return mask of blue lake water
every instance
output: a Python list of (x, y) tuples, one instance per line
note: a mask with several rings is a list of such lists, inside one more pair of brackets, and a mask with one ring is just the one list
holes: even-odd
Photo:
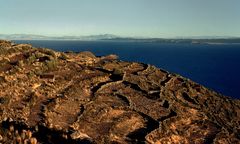
[(29, 43), (37, 47), (45, 47), (60, 51), (73, 51), (77, 52), (82, 51), (90, 51), (99, 56), (102, 55), (117, 54), (121, 60), (130, 61), (141, 62), (151, 64), (171, 72), (179, 74), (218, 92), (231, 97), (240, 99), (239, 89), (240, 91), (240, 44), (211, 45), (205, 44), (165, 44), (161, 43), (135, 42), (125, 42), (103, 41), (14, 41), (17, 43)]

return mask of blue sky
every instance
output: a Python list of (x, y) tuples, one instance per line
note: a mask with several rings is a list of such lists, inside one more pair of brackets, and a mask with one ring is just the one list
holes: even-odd
[(53, 36), (76, 35), (113, 34), (123, 36), (163, 37), (170, 37), (205, 36), (240, 36), (240, 0), (0, 0), (0, 34), (37, 34)]

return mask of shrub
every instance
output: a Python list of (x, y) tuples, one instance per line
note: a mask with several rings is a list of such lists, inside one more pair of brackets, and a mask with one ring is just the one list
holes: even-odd
[(33, 53), (27, 60), (28, 64), (31, 64), (35, 62), (36, 61), (36, 57)]
[(46, 61), (46, 66), (48, 71), (51, 71), (56, 70), (57, 66), (57, 61), (55, 59), (51, 59), (53, 60)]

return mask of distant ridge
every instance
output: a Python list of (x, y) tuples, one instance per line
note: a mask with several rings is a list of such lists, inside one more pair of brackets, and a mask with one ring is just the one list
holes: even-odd
[(69, 40), (88, 41), (97, 41), (101, 40), (110, 41), (120, 41), (139, 42), (152, 42), (171, 43), (182, 43), (201, 44), (226, 44), (224, 43), (231, 44), (240, 44), (240, 37), (236, 37), (214, 36), (200, 36), (186, 37), (166, 38), (156, 38), (136, 37), (124, 37), (111, 34), (101, 34), (97, 35), (81, 36), (46, 36), (42, 35), (26, 34), (0, 34), (0, 39), (7, 40)]
[(26, 34), (0, 34), (0, 39), (9, 40), (93, 40), (110, 39), (114, 39), (119, 37), (111, 34), (90, 35), (88, 36), (46, 36), (42, 35)]

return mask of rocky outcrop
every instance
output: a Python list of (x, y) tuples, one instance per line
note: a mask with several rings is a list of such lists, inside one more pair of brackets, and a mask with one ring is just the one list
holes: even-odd
[(207, 143), (228, 144), (240, 143), (240, 101), (223, 96), (200, 85), (190, 80), (147, 64), (121, 61), (114, 55), (103, 57), (96, 57), (91, 52), (71, 53), (66, 53), (56, 52), (49, 49), (35, 48), (30, 45), (22, 44), (17, 45), (7, 41), (0, 41), (0, 143), (29, 143), (33, 144), (40, 143), (152, 143), (194, 143), (198, 144)]

